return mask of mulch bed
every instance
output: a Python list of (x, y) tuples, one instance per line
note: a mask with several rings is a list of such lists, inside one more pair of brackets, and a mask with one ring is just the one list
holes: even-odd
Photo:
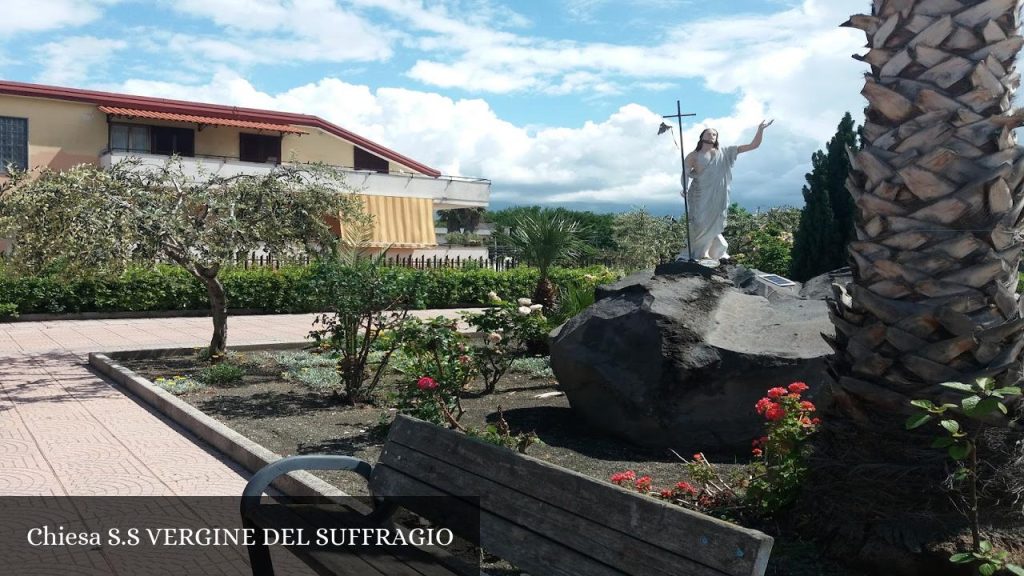
[[(258, 353), (245, 353), (246, 375), (238, 382), (183, 394), (178, 397), (257, 443), (280, 455), (311, 454), (342, 454), (376, 463), (386, 434), (383, 424), (394, 414), (386, 406), (348, 405), (332, 392), (316, 391), (297, 381), (282, 378), (280, 365), (260, 359)], [(656, 485), (668, 486), (687, 477), (683, 464), (669, 451), (640, 448), (607, 435), (584, 424), (573, 413), (564, 395), (537, 399), (538, 395), (559, 390), (556, 380), (549, 376), (509, 372), (504, 375), (495, 393), (482, 395), (482, 383), (468, 391), (462, 403), (466, 411), (460, 424), (481, 429), (495, 420), (500, 407), (513, 432), (535, 432), (542, 443), (531, 445), (526, 454), (605, 481), (614, 473), (629, 469), (653, 476)], [(779, 526), (757, 526), (776, 537), (769, 575), (857, 576), (863, 574), (820, 559), (813, 545), (780, 533)], [(126, 359), (119, 362), (146, 378), (194, 375), (207, 364), (192, 354), (143, 359)], [(351, 495), (367, 495), (365, 481), (353, 474), (340, 472), (313, 472)], [(382, 393), (399, 384), (409, 384), (409, 378), (390, 373), (382, 384)], [(736, 462), (715, 462), (725, 474), (744, 465)]]

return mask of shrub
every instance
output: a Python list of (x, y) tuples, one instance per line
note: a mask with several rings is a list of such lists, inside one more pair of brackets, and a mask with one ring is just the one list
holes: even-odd
[(614, 474), (611, 478), (612, 483), (680, 505), (711, 513), (745, 512), (756, 517), (772, 516), (793, 501), (806, 474), (807, 439), (816, 432), (820, 422), (814, 415), (816, 407), (801, 396), (808, 388), (804, 382), (795, 382), (786, 387), (769, 388), (766, 396), (757, 402), (754, 408), (765, 420), (766, 435), (753, 441), (752, 453), (754, 458), (747, 477), (731, 481), (724, 478), (702, 453), (694, 454), (691, 461), (681, 457), (692, 483), (680, 482), (671, 488), (656, 488), (650, 476), (637, 477), (636, 471), (628, 470)]
[(403, 352), (408, 356), (412, 370), (407, 382), (400, 384), (396, 395), (398, 411), (440, 425), (461, 429), (458, 422), (464, 413), (459, 396), (475, 375), (475, 364), (463, 336), (457, 329), (457, 322), (441, 317), (437, 317), (427, 322), (412, 318), (403, 325), (399, 338), (403, 344)]
[(757, 402), (754, 409), (765, 419), (766, 435), (753, 441), (752, 450), (755, 459), (751, 481), (744, 498), (755, 514), (770, 516), (791, 503), (797, 495), (807, 470), (806, 464), (807, 448), (804, 442), (817, 431), (820, 421), (815, 415), (816, 408), (812, 402), (803, 399), (802, 395), (809, 388), (802, 382), (795, 382), (786, 387), (777, 387), (769, 389), (766, 396)]
[[(383, 255), (364, 259), (356, 253), (350, 256), (350, 264), (345, 267), (346, 274), (338, 275), (323, 283), (322, 287), (331, 297), (331, 308), (335, 313), (321, 315), (315, 321), (310, 335), (322, 349), (337, 361), (336, 369), (341, 381), (345, 400), (352, 404), (370, 399), (386, 370), (389, 357), (404, 340), (391, 333), (406, 324), (410, 307), (416, 301), (420, 288), (417, 284), (406, 282), (383, 265)], [(375, 364), (369, 361), (371, 352), (376, 352), (379, 359)]]
[(532, 303), (529, 299), (522, 298), (517, 301), (503, 301), (493, 292), (489, 295), (494, 305), (478, 314), (467, 314), (463, 316), (464, 320), (484, 335), (483, 344), (474, 347), (474, 359), (477, 370), (484, 379), (485, 393), (493, 392), (498, 381), (511, 366), (515, 360), (538, 342), (546, 340), (549, 325), (543, 314), (541, 305)]
[(331, 391), (335, 390), (341, 385), (341, 380), (336, 370), (332, 367), (315, 366), (303, 368), (294, 373), (294, 379), (306, 386), (318, 392)]
[(157, 386), (174, 395), (180, 395), (196, 391), (205, 388), (205, 384), (188, 377), (182, 376), (173, 376), (169, 378), (158, 377), (152, 382)]
[(296, 352), (282, 352), (275, 355), (274, 360), (284, 371), (281, 375), (283, 379), (296, 381), (318, 392), (333, 391), (339, 389), (342, 380), (336, 370), (336, 360), (330, 357), (303, 351)]
[(554, 374), (550, 365), (550, 357), (542, 356), (537, 357), (529, 357), (517, 358), (512, 364), (510, 370), (514, 373), (528, 374), (532, 378), (553, 378)]
[[(76, 276), (18, 276), (0, 271), (0, 302), (13, 304), (20, 314), (138, 311), (205, 310), (209, 308), (206, 290), (192, 277), (176, 266), (158, 265), (150, 268), (131, 268), (118, 275)], [(261, 268), (228, 268), (219, 275), (225, 287), (230, 309), (248, 309), (279, 313), (320, 312), (330, 310), (344, 289), (350, 285), (351, 269), (338, 263), (326, 262), (303, 267)], [(487, 305), (486, 293), (492, 291), (502, 294), (531, 294), (540, 275), (536, 269), (522, 267), (500, 272), (481, 268), (419, 270), (399, 267), (383, 268), (381, 275), (394, 285), (416, 288), (411, 307), (420, 309)], [(616, 279), (619, 274), (602, 266), (582, 269), (552, 269), (549, 276), (556, 285), (608, 283)]]
[(227, 362), (221, 362), (202, 369), (197, 376), (199, 380), (208, 385), (217, 386), (232, 384), (240, 381), (245, 374), (244, 370), (240, 367), (234, 364)]
[(942, 432), (933, 442), (932, 447), (945, 450), (958, 467), (948, 483), (958, 489), (967, 489), (965, 514), (972, 532), (972, 547), (970, 551), (953, 554), (949, 561), (959, 564), (976, 564), (978, 573), (984, 576), (989, 576), (999, 571), (1006, 571), (1019, 576), (1024, 576), (1024, 567), (1008, 562), (1009, 554), (1005, 551), (994, 548), (990, 541), (982, 539), (979, 511), (979, 470), (985, 467), (985, 462), (979, 455), (981, 440), (988, 428), (998, 425), (1010, 425), (1010, 410), (1004, 402), (1012, 402), (1023, 393), (1019, 386), (1003, 386), (994, 379), (985, 377), (971, 383), (947, 382), (939, 385), (960, 394), (959, 403), (945, 403), (938, 405), (927, 399), (913, 400), (911, 405), (923, 411), (907, 419), (906, 428), (915, 429), (936, 418)]
[(11, 318), (16, 318), (18, 315), (18, 308), (16, 304), (11, 303), (7, 302), (2, 302), (4, 303), (0, 303), (0, 320)]

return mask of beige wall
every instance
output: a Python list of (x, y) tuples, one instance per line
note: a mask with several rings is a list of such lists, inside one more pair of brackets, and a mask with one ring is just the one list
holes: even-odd
[(0, 95), (0, 115), (13, 117), (28, 118), (29, 144), (29, 167), (48, 167), (60, 170), (82, 163), (95, 163), (107, 145), (108, 131), (105, 114), (98, 111), (96, 105), (56, 100)]
[(352, 144), (318, 128), (307, 127), (308, 134), (300, 135), (289, 134), (285, 136), (282, 145), (283, 161), (295, 160), (301, 162), (319, 162), (344, 167), (352, 167), (354, 163), (354, 148)]
[[(31, 166), (46, 166), (56, 169), (64, 169), (82, 162), (96, 162), (101, 152), (108, 147), (108, 127), (106, 115), (98, 110), (97, 105), (58, 100), (0, 95), (0, 115), (29, 118), (29, 161)], [(319, 128), (297, 126), (309, 132), (303, 135), (285, 134), (282, 141), (282, 161), (319, 162), (350, 168), (354, 165), (354, 145)], [(239, 154), (239, 133), (259, 133), (254, 130), (220, 126), (206, 126), (200, 131), (196, 131), (195, 154), (236, 158)], [(173, 126), (196, 128), (194, 124), (150, 120), (112, 119), (118, 123)], [(408, 167), (389, 161), (391, 172), (416, 172)]]

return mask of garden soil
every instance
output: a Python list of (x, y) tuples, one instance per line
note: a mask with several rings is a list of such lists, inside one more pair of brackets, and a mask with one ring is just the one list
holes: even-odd
[[(280, 367), (271, 363), (262, 365), (246, 364), (246, 374), (239, 383), (207, 388), (178, 397), (255, 442), (280, 455), (315, 454), (336, 454), (353, 456), (375, 464), (386, 436), (386, 424), (395, 413), (377, 405), (348, 405), (335, 393), (315, 391), (299, 382), (282, 379)], [(640, 448), (585, 425), (574, 415), (564, 395), (537, 397), (559, 389), (553, 376), (512, 372), (504, 374), (495, 393), (482, 395), (482, 383), (468, 391), (463, 401), (465, 412), (460, 424), (481, 429), (496, 421), (499, 409), (514, 432), (534, 432), (541, 441), (528, 447), (527, 455), (603, 480), (622, 470), (633, 470), (639, 475), (651, 475), (655, 486), (669, 486), (687, 478), (685, 468), (678, 456), (669, 450)], [(861, 572), (846, 569), (821, 558), (813, 545), (780, 533), (784, 528), (772, 525), (756, 527), (777, 537), (768, 574), (772, 576), (863, 576)], [(122, 364), (147, 378), (196, 375), (205, 364), (191, 354), (145, 359), (120, 360)], [(360, 476), (343, 472), (313, 472), (350, 495), (367, 495), (366, 484)], [(714, 462), (724, 476), (742, 472), (743, 463)], [(494, 576), (519, 574), (514, 568), (490, 563), (487, 568)], [(382, 382), (382, 392), (404, 380), (392, 373)]]

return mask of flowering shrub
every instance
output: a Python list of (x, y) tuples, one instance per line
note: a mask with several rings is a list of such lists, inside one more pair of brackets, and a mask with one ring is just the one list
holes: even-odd
[(397, 407), (400, 412), (440, 425), (456, 428), (463, 412), (459, 395), (476, 374), (472, 353), (466, 346), (464, 337), (457, 329), (457, 322), (440, 317), (426, 322), (413, 319), (402, 325), (397, 336), (403, 343), (403, 351), (408, 360), (413, 379), (407, 384), (400, 386), (397, 395)]
[(795, 382), (786, 387), (776, 387), (768, 390), (767, 395), (755, 404), (755, 411), (766, 419), (766, 435), (754, 440), (752, 444), (752, 454), (755, 458), (750, 481), (744, 496), (745, 503), (757, 514), (770, 515), (789, 504), (797, 494), (800, 484), (806, 473), (804, 441), (817, 430), (821, 420), (815, 416), (816, 408), (812, 402), (802, 399), (802, 395), (809, 389), (804, 382)]
[(637, 477), (636, 471), (628, 470), (611, 475), (612, 483), (683, 506), (712, 513), (729, 509), (741, 509), (758, 516), (771, 515), (792, 501), (806, 472), (804, 441), (819, 428), (820, 420), (814, 416), (816, 409), (813, 403), (801, 397), (809, 388), (804, 382), (795, 382), (786, 387), (773, 387), (755, 405), (756, 412), (765, 418), (766, 434), (752, 441), (753, 461), (747, 478), (734, 483), (724, 479), (702, 453), (694, 454), (690, 460), (679, 456), (685, 466), (690, 482), (677, 482), (672, 488), (656, 488), (650, 476)]
[(500, 299), (496, 293), (490, 292), (488, 297), (493, 306), (478, 314), (473, 313), (464, 315), (464, 320), (485, 335), (483, 344), (474, 348), (475, 367), (484, 380), (485, 392), (493, 392), (498, 381), (508, 370), (515, 359), (526, 352), (531, 343), (546, 338), (548, 326), (540, 304), (533, 304), (528, 298), (521, 298), (515, 302), (507, 302)]

